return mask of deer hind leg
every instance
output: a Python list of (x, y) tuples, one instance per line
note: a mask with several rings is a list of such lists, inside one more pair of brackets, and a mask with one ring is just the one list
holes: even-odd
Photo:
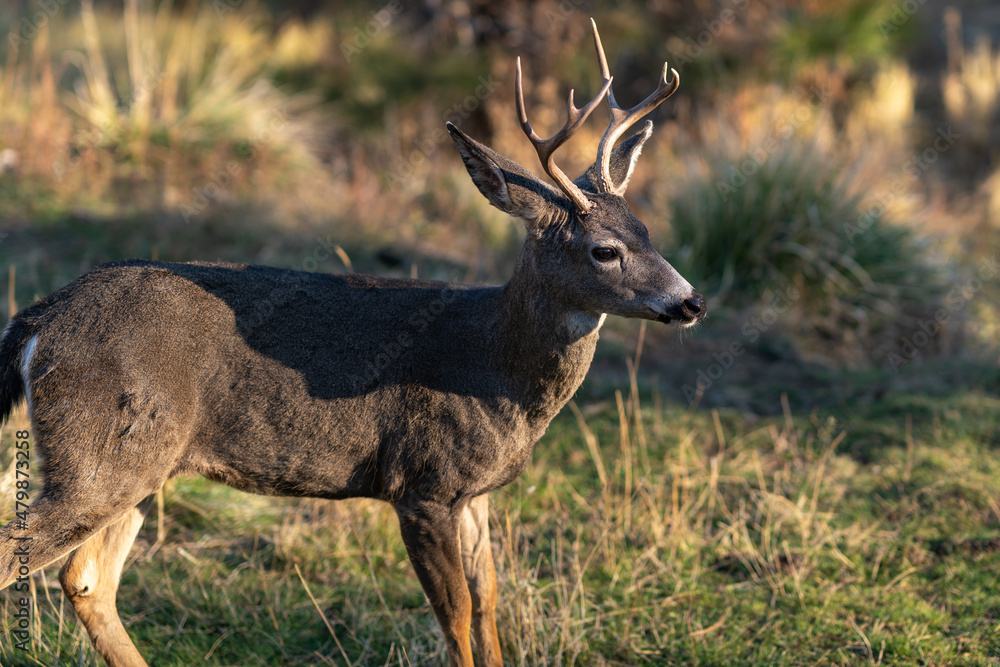
[(105, 527), (73, 552), (60, 572), (60, 580), (64, 593), (71, 602), (78, 617), (86, 628), (94, 646), (110, 667), (146, 667), (146, 663), (130, 639), (121, 622), (116, 609), (116, 595), (124, 563), (152, 500), (151, 495), (137, 506), (127, 511), (121, 518)]
[(444, 634), (447, 645), (450, 667), (473, 667), (470, 636), (472, 605), (464, 573), (458, 530), (461, 508), (455, 509), (447, 505), (428, 502), (396, 504), (403, 540), (410, 559)]
[(497, 594), (496, 576), (489, 534), (488, 513), (488, 495), (481, 495), (470, 501), (462, 513), (459, 531), (464, 572), (471, 597), (472, 609), (472, 627), (482, 665), (489, 667), (502, 666), (502, 662), (495, 617)]
[[(44, 494), (27, 509), (26, 521), (15, 520), (0, 529), (0, 590), (55, 561), (79, 546), (109, 523), (118, 519), (125, 509), (120, 506), (95, 506), (82, 502), (76, 503), (71, 500), (51, 497)], [(125, 507), (134, 505), (134, 500)]]
[[(108, 569), (116, 560), (115, 577), (120, 573), (121, 564), (141, 521), (141, 514), (134, 507), (147, 493), (139, 493), (126, 504), (99, 503), (87, 497), (69, 493), (64, 498), (44, 494), (28, 508), (26, 521), (12, 521), (0, 530), (0, 590), (17, 581), (20, 586), (30, 573), (42, 568), (80, 546), (82, 553), (72, 558), (60, 578), (80, 617), (94, 636), (87, 619), (89, 609), (80, 606), (70, 591), (76, 590), (75, 582), (94, 578), (94, 571), (101, 574), (102, 584), (96, 584), (97, 598), (106, 597), (103, 568)], [(104, 655), (112, 667), (146, 665), (132, 647), (132, 660), (117, 660)], [(117, 622), (112, 590), (109, 607), (98, 605), (90, 615), (99, 614), (109, 615)]]
[[(24, 519), (16, 519), (0, 529), (0, 590), (84, 545), (81, 554), (74, 557), (62, 576), (64, 588), (93, 636), (92, 627), (101, 627), (100, 613), (113, 616), (115, 621), (113, 583), (110, 604), (91, 606), (95, 611), (89, 612), (87, 600), (80, 604), (74, 597), (79, 580), (89, 583), (90, 569), (103, 574), (102, 568), (114, 569), (116, 582), (123, 561), (140, 522), (135, 508), (160, 487), (169, 475), (173, 453), (170, 447), (156, 449), (146, 445), (149, 439), (138, 442), (96, 437), (93, 431), (52, 433), (36, 424), (36, 442), (41, 454), (40, 471), (45, 483), (40, 494), (28, 508)], [(133, 648), (132, 660), (107, 660), (112, 666), (144, 664)], [(103, 600), (108, 584), (96, 584), (92, 598)], [(95, 441), (107, 447), (84, 446)], [(96, 620), (87, 623), (88, 613)], [(71, 416), (60, 423), (73, 422)], [(92, 418), (98, 422), (102, 414)]]

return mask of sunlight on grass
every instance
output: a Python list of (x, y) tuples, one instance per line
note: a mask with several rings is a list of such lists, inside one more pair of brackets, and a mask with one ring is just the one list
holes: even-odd
[[(1000, 469), (988, 449), (938, 424), (948, 404), (905, 424), (873, 414), (859, 420), (897, 430), (901, 445), (880, 447), (864, 465), (849, 454), (852, 426), (827, 417), (797, 418), (786, 406), (784, 416), (761, 421), (729, 413), (693, 413), (677, 408), (651, 409), (630, 389), (610, 405), (559, 417), (521, 480), (493, 496), (492, 523), (500, 589), (499, 627), (510, 665), (585, 665), (674, 659), (702, 665), (724, 643), (734, 662), (792, 665), (818, 661), (841, 662), (860, 652), (889, 664), (942, 663), (988, 655), (992, 633), (989, 619), (971, 620), (990, 606), (988, 591), (1000, 592), (986, 570), (966, 569), (969, 557), (985, 568), (997, 562), (993, 541), (977, 541), (997, 521)], [(152, 515), (139, 539), (119, 597), (123, 617), (151, 664), (309, 664), (316, 659), (437, 665), (444, 657), (443, 643), (403, 550), (392, 509), (372, 501), (334, 502), (253, 497), (196, 479), (172, 482), (166, 496), (167, 540), (150, 553), (156, 530)], [(96, 665), (97, 660), (58, 591), (54, 566), (35, 578), (34, 654), (43, 660), (60, 655)], [(943, 605), (925, 601), (961, 577), (983, 588), (983, 596)], [(23, 416), (2, 431), (5, 444)], [(9, 620), (0, 651), (10, 651)], [(588, 454), (583, 444), (589, 438), (598, 448)]]
[[(870, 195), (879, 191), (843, 153), (841, 136), (818, 101), (752, 88), (736, 96), (726, 112), (700, 122), (705, 143), (672, 158), (684, 165), (684, 175), (660, 187), (663, 207), (670, 212), (672, 263), (717, 304), (730, 309), (747, 308), (755, 313), (777, 302), (776, 295), (784, 295), (782, 309), (798, 313), (803, 354), (819, 354), (859, 366), (879, 360), (881, 347), (940, 306), (950, 278), (950, 266), (894, 214)], [(898, 112), (912, 111), (912, 96), (905, 91), (908, 74), (903, 69), (876, 86), (876, 94), (904, 97)], [(875, 120), (858, 112), (856, 128)], [(903, 92), (884, 92), (902, 86)]]
[(917, 83), (916, 76), (904, 62), (892, 61), (882, 65), (875, 74), (869, 88), (852, 107), (847, 122), (846, 134), (855, 142), (862, 142), (872, 148), (885, 146), (894, 153), (896, 158), (912, 139), (915, 117), (915, 98)]
[[(269, 54), (270, 38), (261, 19), (248, 12), (235, 12), (221, 22), (209, 4), (174, 17), (167, 3), (154, 11), (150, 2), (128, 1), (123, 12), (95, 10), (90, 1), (83, 1), (79, 24), (56, 19), (41, 29), (31, 49), (9, 58), (0, 74), (4, 139), (28, 174), (72, 205), (85, 195), (91, 200), (116, 200), (124, 181), (144, 186), (130, 191), (119, 202), (129, 210), (135, 206), (198, 207), (198, 195), (216, 202), (248, 194), (266, 182), (286, 182), (316, 166), (311, 146), (319, 135), (312, 112), (318, 102), (314, 94), (281, 92), (271, 81), (270, 71), (295, 56), (296, 40), (286, 37), (274, 63)], [(57, 79), (68, 71), (78, 73), (71, 91), (58, 91)], [(78, 51), (54, 52), (55, 46), (78, 45)]]
[[(979, 262), (1000, 251), (1000, 170), (995, 149), (1000, 109), (1000, 56), (993, 39), (963, 40), (981, 27), (929, 4), (893, 23), (897, 1), (800, 3), (594, 4), (607, 44), (623, 44), (614, 56), (615, 88), (622, 103), (638, 103), (664, 57), (682, 69), (682, 90), (661, 110), (627, 197), (668, 260), (709, 297), (711, 318), (691, 337), (670, 337), (663, 383), (620, 363), (628, 323), (608, 322), (598, 351), (606, 363), (550, 427), (522, 478), (492, 496), (491, 527), (500, 588), (498, 618), (506, 664), (519, 665), (992, 665), (1000, 654), (1000, 479), (997, 383), (1000, 289), (992, 278), (970, 288)], [(0, 65), (0, 268), (11, 296), (4, 313), (51, 292), (102, 261), (127, 257), (251, 262), (329, 272), (356, 271), (474, 282), (509, 278), (524, 231), (480, 196), (442, 128), (449, 119), (538, 174), (537, 157), (521, 132), (512, 97), (513, 56), (525, 56), (532, 119), (543, 136), (562, 125), (569, 88), (582, 100), (599, 82), (582, 12), (490, 15), (483, 4), (445, 3), (428, 12), (407, 7), (373, 35), (363, 32), (378, 7), (355, 3), (303, 17), (275, 4), (248, 2), (221, 14), (211, 2), (67, 3)], [(372, 499), (335, 502), (250, 496), (201, 479), (175, 479), (163, 491), (163, 513), (151, 511), (124, 574), (118, 606), (132, 637), (152, 665), (440, 665), (447, 658), (440, 631), (405, 554), (393, 509)], [(32, 577), (31, 651), (12, 652), (13, 593), (0, 609), (0, 664), (102, 665), (60, 591), (57, 563)], [(791, 306), (771, 331), (788, 349), (761, 339), (756, 366), (717, 391), (753, 395), (746, 409), (690, 409), (656, 393), (745, 334), (736, 332), (792, 289)], [(898, 375), (878, 367), (943, 304), (952, 318)], [(0, 430), (0, 517), (10, 518), (14, 493), (12, 433), (29, 425), (22, 408)], [(607, 113), (603, 107), (559, 157), (572, 176), (592, 163)], [(942, 16), (948, 63), (904, 52), (905, 38), (939, 28)]]
[[(950, 69), (942, 75), (941, 84), (945, 108), (950, 119), (968, 132), (977, 143), (984, 144), (988, 142), (995, 127), (1000, 101), (1000, 51), (995, 51), (988, 37), (982, 34), (971, 51), (966, 51), (959, 39), (948, 39)], [(949, 24), (958, 24), (952, 30), (961, 30), (960, 17), (954, 8), (948, 18)]]

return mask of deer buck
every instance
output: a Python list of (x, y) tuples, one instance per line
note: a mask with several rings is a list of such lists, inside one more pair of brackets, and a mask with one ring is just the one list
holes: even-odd
[[(647, 231), (622, 198), (652, 123), (615, 148), (623, 133), (675, 92), (680, 78), (665, 65), (656, 91), (631, 110), (619, 107), (611, 90), (612, 79), (595, 24), (594, 40), (604, 84), (598, 95), (581, 109), (569, 94), (567, 123), (551, 138), (542, 140), (527, 121), (518, 59), (515, 88), (520, 122), (557, 190), (450, 124), (448, 129), (472, 179), (492, 205), (524, 221), (528, 231), (511, 278), (504, 286), (474, 286), (370, 276), (320, 274), (249, 265), (124, 261), (103, 265), (18, 313), (0, 338), (0, 420), (6, 420), (17, 401), (26, 397), (44, 484), (22, 521), (0, 529), (0, 589), (15, 581), (25, 557), (32, 572), (69, 553), (60, 583), (100, 655), (113, 667), (145, 665), (115, 611), (120, 573), (152, 495), (173, 476), (197, 474), (252, 493), (321, 498), (371, 497), (391, 503), (398, 516), (403, 543), (445, 637), (450, 665), (472, 666), (472, 634), (483, 665), (502, 665), (495, 616), (497, 586), (489, 535), (487, 494), (517, 478), (551, 420), (577, 390), (590, 366), (605, 313), (689, 327), (705, 317), (705, 300), (653, 249)], [(612, 113), (592, 167), (572, 182), (552, 158), (605, 97)]]

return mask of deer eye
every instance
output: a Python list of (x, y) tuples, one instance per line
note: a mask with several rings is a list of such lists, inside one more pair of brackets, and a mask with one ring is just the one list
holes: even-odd
[(607, 262), (614, 260), (618, 255), (616, 249), (611, 247), (597, 247), (593, 249), (592, 254), (598, 261)]

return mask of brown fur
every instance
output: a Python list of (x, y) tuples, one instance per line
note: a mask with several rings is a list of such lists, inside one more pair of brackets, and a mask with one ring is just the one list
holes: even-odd
[[(596, 194), (585, 176), (577, 180), (593, 203), (587, 215), (578, 214), (567, 199), (514, 163), (449, 127), (473, 181), (494, 205), (527, 221), (528, 234), (511, 280), (500, 288), (309, 273), (257, 266), (129, 261), (101, 266), (15, 316), (0, 340), (0, 417), (5, 417), (28, 388), (36, 450), (41, 455), (44, 487), (30, 509), (26, 533), (9, 524), (0, 531), (0, 588), (15, 580), (17, 536), (31, 535), (31, 569), (37, 569), (73, 551), (61, 575), (64, 589), (97, 648), (111, 667), (145, 665), (122, 627), (114, 607), (119, 573), (141, 520), (143, 502), (173, 475), (198, 474), (253, 493), (330, 498), (361, 496), (383, 499), (395, 506), (409, 556), (445, 634), (451, 665), (471, 666), (470, 628), (485, 665), (502, 664), (495, 622), (496, 584), (489, 539), (486, 494), (518, 476), (547, 425), (579, 387), (591, 363), (603, 313), (690, 324), (704, 316), (704, 301), (651, 246), (647, 232), (618, 194)], [(611, 173), (623, 185), (651, 128), (615, 148)], [(597, 261), (594, 247), (616, 247), (617, 261)], [(36, 340), (30, 360), (24, 351)]]

